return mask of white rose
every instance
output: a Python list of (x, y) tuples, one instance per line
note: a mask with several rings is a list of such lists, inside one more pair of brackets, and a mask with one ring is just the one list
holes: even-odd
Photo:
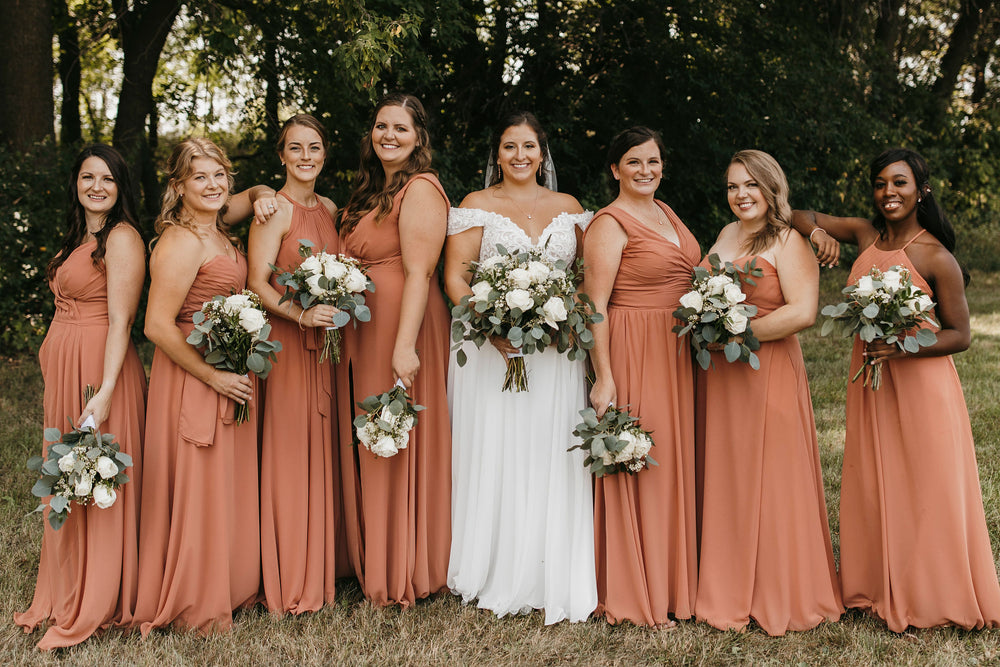
[(399, 442), (398, 440), (397, 446), (399, 450), (406, 449), (408, 444), (409, 438), (409, 431), (403, 431), (399, 437)]
[(736, 304), (745, 300), (746, 296), (736, 284), (730, 284), (725, 286), (723, 293), (725, 300), (730, 304)]
[(857, 282), (856, 288), (854, 292), (854, 296), (864, 297), (871, 296), (874, 292), (874, 286), (872, 277), (868, 275), (860, 277)]
[(905, 305), (914, 313), (922, 313), (930, 309), (933, 305), (932, 299), (926, 294), (913, 295), (905, 301)]
[(118, 473), (118, 468), (115, 462), (110, 458), (106, 456), (100, 456), (97, 460), (96, 465), (97, 471), (101, 478), (106, 480), (115, 477)]
[(390, 435), (382, 435), (377, 441), (372, 444), (370, 448), (373, 454), (383, 457), (389, 457), (394, 455), (399, 451), (394, 440)]
[(522, 311), (527, 311), (535, 304), (529, 292), (523, 289), (515, 289), (505, 295), (505, 300), (508, 306), (512, 309), (519, 309)]
[(557, 323), (567, 320), (567, 311), (563, 299), (557, 296), (553, 296), (547, 300), (543, 307), (544, 314), (546, 323), (553, 328), (559, 328)]
[(331, 259), (324, 263), (323, 270), (325, 276), (330, 280), (334, 280), (338, 281), (348, 274), (348, 267), (343, 263), (333, 259)]
[(470, 302), (483, 302), (487, 301), (492, 288), (490, 284), (486, 281), (480, 281), (473, 285), (472, 288), (473, 295), (469, 299)]
[(728, 275), (722, 274), (710, 276), (706, 284), (708, 294), (713, 296), (723, 294), (726, 286), (734, 283)]
[(311, 294), (318, 297), (324, 295), (328, 291), (319, 286), (319, 281), (323, 276), (319, 273), (307, 277), (306, 283), (310, 293)]
[(522, 268), (515, 268), (508, 273), (508, 278), (512, 284), (521, 289), (528, 289), (531, 283), (531, 276), (527, 270)]
[(748, 319), (741, 310), (731, 311), (724, 321), (725, 328), (732, 334), (736, 335), (741, 334), (747, 329)]
[(115, 502), (117, 498), (117, 493), (110, 485), (101, 483), (96, 485), (93, 490), (93, 498), (96, 505), (102, 509), (106, 509), (112, 506)]
[(902, 286), (902, 275), (897, 271), (892, 270), (884, 272), (882, 279), (883, 286), (894, 293), (899, 291)]
[(479, 266), (479, 270), (488, 270), (493, 268), (498, 265), (503, 261), (503, 257), (498, 255), (493, 255), (480, 262)]
[(701, 312), (703, 305), (703, 297), (696, 289), (687, 293), (681, 297), (680, 302), (681, 307), (686, 308), (692, 308), (696, 311)]
[(367, 278), (361, 271), (355, 268), (351, 268), (342, 282), (345, 289), (353, 293), (358, 293), (364, 291), (367, 285)]
[(550, 276), (550, 269), (544, 263), (537, 261), (530, 261), (527, 267), (527, 271), (532, 281), (537, 284), (542, 282)]
[(400, 429), (404, 432), (409, 432), (413, 428), (414, 422), (414, 418), (412, 414), (408, 414), (400, 421)]
[(614, 453), (607, 449), (601, 457), (602, 462), (606, 467), (610, 467), (614, 465), (615, 459)]
[(90, 475), (86, 474), (81, 474), (78, 479), (74, 488), (74, 494), (78, 497), (84, 497), (90, 494), (93, 487), (92, 479)]
[(380, 419), (390, 424), (390, 427), (393, 427), (397, 424), (398, 416), (393, 414), (390, 410), (388, 406), (384, 406), (379, 416), (379, 420)]
[(621, 440), (626, 440), (626, 445), (615, 455), (615, 462), (620, 463), (630, 461), (634, 456), (637, 443), (635, 435), (630, 431), (624, 431), (616, 436)]
[(548, 274), (548, 278), (553, 281), (563, 280), (566, 276), (566, 271), (559, 269), (554, 269)]
[(251, 303), (248, 296), (241, 294), (235, 294), (226, 298), (223, 304), (223, 311), (229, 315), (235, 315), (240, 313), (245, 308), (250, 307)]
[(263, 313), (259, 310), (255, 308), (245, 308), (240, 312), (239, 319), (240, 324), (249, 334), (257, 334), (266, 323), (266, 319)]
[(319, 258), (315, 255), (310, 255), (301, 262), (300, 267), (302, 270), (311, 274), (317, 274), (321, 272), (322, 266)]
[(76, 463), (76, 458), (74, 452), (71, 451), (58, 459), (58, 466), (61, 472), (68, 473), (73, 471)]
[(364, 426), (357, 429), (357, 435), (359, 440), (365, 447), (370, 449), (371, 446), (374, 441), (377, 434), (377, 427), (371, 422), (366, 422)]

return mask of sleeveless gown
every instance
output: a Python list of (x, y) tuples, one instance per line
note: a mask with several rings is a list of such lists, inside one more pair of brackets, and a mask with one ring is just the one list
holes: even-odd
[(692, 267), (699, 262), (700, 252), (696, 239), (667, 205), (657, 201), (676, 231), (681, 245), (677, 246), (621, 209), (609, 206), (595, 215), (609, 214), (617, 220), (628, 236), (608, 305), (611, 368), (617, 391), (617, 402), (639, 418), (644, 429), (651, 431), (654, 445), (649, 455), (659, 463), (633, 475), (620, 473), (595, 479), (595, 538), (599, 604), (596, 612), (612, 623), (623, 621), (652, 626), (692, 616), (697, 588), (694, 445), (694, 394), (691, 356), (672, 330), (680, 297), (689, 290)]
[[(151, 370), (145, 445), (148, 474), (144, 480), (141, 509), (142, 523), (139, 552), (141, 567), (136, 621), (144, 637), (154, 628), (173, 625), (207, 634), (230, 629), (233, 609), (256, 602), (260, 583), (260, 555), (256, 401), (250, 401), (249, 420), (238, 426), (234, 423), (234, 403), (179, 367), (161, 349), (156, 349)], [(222, 253), (202, 264), (175, 321), (186, 336), (194, 328), (190, 317), (214, 296), (239, 292), (246, 286), (246, 259), (239, 252), (235, 260)]]
[[(728, 363), (721, 352), (712, 352), (714, 368), (698, 371), (697, 434), (701, 510), (699, 584), (695, 615), (716, 628), (743, 630), (751, 617), (770, 635), (809, 629), (826, 620), (837, 620), (843, 611), (830, 537), (815, 424), (805, 365), (797, 336), (793, 334), (782, 339), (761, 343), (759, 371), (742, 362)], [(764, 271), (755, 286), (743, 283), (747, 303), (758, 306), (758, 319), (785, 304), (776, 268), (759, 255), (756, 265)], [(734, 261), (742, 265), (750, 256)]]
[[(317, 611), (335, 598), (336, 532), (341, 523), (338, 462), (334, 445), (337, 426), (333, 387), (332, 361), (318, 362), (325, 331), (322, 327), (301, 330), (296, 322), (274, 315), (269, 318), (272, 328), (271, 338), (282, 342), (282, 348), (264, 385), (266, 393), (261, 409), (261, 466), (260, 475), (261, 563), (265, 602), (270, 611), (281, 614)], [(322, 203), (308, 208), (286, 197), (293, 207), (292, 220), (274, 262), (281, 269), (294, 270), (303, 259), (298, 252), (300, 238), (313, 241), (315, 252), (337, 253), (340, 245), (332, 217)], [(277, 274), (272, 274), (271, 285), (281, 294), (285, 288), (277, 284)]]
[[(131, 480), (117, 490), (117, 501), (109, 509), (74, 504), (64, 525), (57, 532), (48, 524), (46, 511), (38, 576), (32, 604), (26, 612), (13, 615), (15, 623), (29, 633), (48, 618), (51, 622), (37, 648), (47, 650), (79, 644), (100, 628), (130, 624), (136, 601), (138, 542), (137, 526), (142, 474), (142, 435), (145, 416), (146, 375), (133, 345), (129, 343), (112, 397), (108, 420), (98, 426), (101, 432), (115, 435), (122, 451), (132, 455), (133, 466), (125, 470)], [(55, 296), (56, 312), (39, 352), (44, 382), (44, 426), (66, 431), (70, 428), (67, 417), (76, 422), (85, 405), (81, 392), (88, 383), (98, 389), (102, 382), (108, 323), (107, 283), (105, 274), (94, 266), (91, 259), (96, 240), (78, 246), (59, 268), (50, 286)]]
[(448, 200), (437, 178), (430, 174), (417, 174), (395, 195), (390, 215), (376, 223), (374, 210), (363, 216), (354, 229), (342, 238), (342, 251), (364, 263), (377, 291), (365, 297), (372, 314), (370, 322), (343, 328), (343, 357), (336, 370), (339, 417), (341, 469), (347, 548), (350, 561), (365, 596), (378, 606), (397, 604), (405, 607), (446, 587), (450, 534), (451, 444), (446, 387), (450, 318), (435, 272), (430, 279), (426, 308), (416, 345), (421, 365), (409, 392), (415, 404), (424, 405), (406, 448), (390, 458), (377, 457), (362, 446), (354, 446), (353, 416), (360, 413), (355, 403), (390, 390), (394, 384), (391, 360), (398, 328), (404, 278), (398, 226), (399, 213), (405, 192), (418, 179), (427, 180)]
[[(591, 476), (583, 464), (584, 452), (566, 450), (578, 441), (571, 433), (581, 419), (579, 413), (586, 405), (583, 361), (572, 361), (554, 349), (524, 356), (529, 391), (515, 393), (501, 391), (507, 363), (489, 342), (480, 349), (472, 342), (463, 344), (468, 362), (461, 368), (453, 358), (449, 368), (449, 399), (452, 417), (452, 543), (447, 585), (466, 602), (478, 598), (478, 606), (502, 616), (544, 608), (546, 625), (567, 619), (573, 622), (586, 620), (597, 604), (594, 558)], [(575, 226), (585, 227), (593, 214), (560, 214), (549, 223), (535, 245), (521, 228), (500, 214), (477, 209), (455, 208), (450, 212), (449, 235), (478, 226), (484, 228), (479, 261), (497, 255), (497, 242), (512, 251), (543, 247), (547, 260), (573, 262), (576, 255)]]
[[(967, 629), (1000, 626), (1000, 590), (984, 514), (973, 438), (961, 384), (951, 356), (892, 359), (882, 364), (882, 387), (876, 392), (858, 382), (847, 384), (847, 428), (841, 490), (841, 575), (845, 605), (872, 610), (896, 633), (911, 627), (954, 625)], [(883, 270), (899, 264), (909, 269), (913, 283), (934, 298), (927, 281), (916, 271), (904, 249), (882, 250), (872, 244), (861, 252), (850, 271), (849, 285), (876, 266)], [(850, 377), (862, 366), (864, 344), (856, 337), (852, 353)]]

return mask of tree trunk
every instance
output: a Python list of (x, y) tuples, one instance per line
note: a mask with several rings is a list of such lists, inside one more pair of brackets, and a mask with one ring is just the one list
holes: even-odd
[(70, 16), (66, 0), (54, 0), (54, 22), (59, 45), (58, 72), (62, 88), (62, 98), (60, 112), (60, 143), (66, 147), (77, 143), (82, 139), (80, 105), (80, 95), (81, 79), (79, 34), (74, 17)]
[(954, 89), (962, 69), (972, 54), (977, 32), (988, 0), (962, 0), (960, 13), (951, 34), (947, 49), (940, 62), (940, 74), (933, 84), (932, 91), (934, 98), (932, 122), (935, 126), (940, 124), (948, 110)]
[(3, 92), (4, 103), (0, 104), (0, 140), (11, 145), (16, 149), (26, 149), (36, 142), (54, 135), (52, 45), (52, 0), (0, 0), (0, 12), (10, 28), (0, 41), (0, 88)]

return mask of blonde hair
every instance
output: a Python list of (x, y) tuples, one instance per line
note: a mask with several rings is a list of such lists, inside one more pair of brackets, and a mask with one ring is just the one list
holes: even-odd
[[(156, 237), (153, 244), (168, 226), (182, 227), (198, 235), (198, 228), (189, 216), (183, 215), (183, 200), (176, 187), (193, 173), (193, 160), (199, 158), (211, 159), (223, 167), (226, 173), (230, 196), (234, 186), (232, 164), (221, 147), (210, 140), (202, 137), (190, 137), (176, 145), (168, 161), (168, 180), (167, 187), (163, 195), (161, 211), (155, 222)], [(240, 240), (229, 233), (229, 227), (224, 221), (224, 215), (229, 207), (227, 203), (217, 213), (216, 228), (235, 245), (241, 247)]]
[(791, 227), (791, 209), (788, 198), (789, 190), (787, 179), (778, 162), (768, 153), (758, 150), (749, 149), (737, 152), (732, 158), (730, 164), (741, 164), (747, 171), (751, 178), (757, 182), (760, 191), (768, 205), (764, 227), (744, 242), (750, 254), (759, 254), (773, 245), (782, 231)]

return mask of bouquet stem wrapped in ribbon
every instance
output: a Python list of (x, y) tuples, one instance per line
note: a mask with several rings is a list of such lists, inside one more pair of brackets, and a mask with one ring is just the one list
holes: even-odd
[[(266, 378), (281, 347), (281, 342), (267, 340), (271, 330), (258, 295), (248, 289), (226, 297), (219, 295), (204, 303), (201, 310), (193, 314), (194, 328), (187, 338), (187, 342), (202, 351), (206, 362), (218, 369), (244, 375), (251, 372), (261, 379)], [(237, 425), (247, 422), (249, 415), (249, 406), (245, 403), (236, 405), (235, 420)]]
[[(913, 284), (909, 269), (896, 265), (884, 272), (874, 267), (854, 284), (846, 286), (841, 292), (848, 297), (844, 302), (825, 306), (820, 313), (826, 317), (820, 333), (825, 336), (838, 329), (846, 336), (858, 335), (866, 344), (877, 340), (896, 345), (902, 350), (912, 353), (936, 343), (936, 334), (931, 330), (920, 326), (925, 323), (938, 326), (929, 313), (935, 305), (929, 295)], [(864, 374), (863, 385), (878, 391), (882, 383), (882, 361), (874, 363), (863, 363), (852, 379), (852, 383)]]
[(336, 365), (340, 360), (340, 328), (346, 325), (353, 317), (356, 321), (367, 322), (371, 317), (370, 309), (365, 305), (364, 291), (375, 292), (375, 286), (357, 259), (341, 254), (336, 255), (324, 252), (313, 253), (314, 243), (307, 239), (299, 239), (299, 253), (304, 259), (294, 271), (284, 271), (271, 264), (272, 271), (279, 273), (277, 283), (287, 288), (279, 303), (296, 299), (304, 310), (318, 303), (334, 306), (340, 311), (333, 316), (334, 327), (326, 327), (323, 347), (319, 359), (320, 364), (330, 357)]
[(365, 413), (356, 417), (353, 423), (358, 441), (367, 449), (379, 457), (391, 457), (407, 447), (409, 440), (409, 433), (418, 421), (417, 412), (424, 410), (424, 406), (414, 404), (401, 381), (397, 380), (396, 385), (390, 390), (379, 395), (370, 396), (357, 404)]
[(642, 429), (638, 418), (629, 414), (627, 408), (610, 406), (598, 421), (594, 408), (587, 408), (579, 412), (584, 421), (576, 426), (573, 434), (582, 439), (582, 443), (572, 446), (567, 450), (582, 449), (587, 453), (584, 463), (596, 477), (623, 472), (632, 474), (640, 471), (648, 465), (659, 465), (648, 453), (654, 443), (650, 433)]
[(571, 360), (584, 359), (595, 342), (587, 324), (599, 322), (603, 319), (588, 296), (575, 290), (582, 261), (578, 260), (574, 270), (561, 260), (553, 262), (544, 257), (543, 248), (513, 253), (498, 243), (498, 254), (483, 261), (471, 263), (474, 273), (471, 295), (464, 296), (453, 309), (452, 338), (458, 364), (464, 366), (468, 358), (461, 348), (463, 340), (471, 340), (480, 349), (492, 335), (504, 338), (521, 353), (508, 356), (507, 368), (503, 384), (503, 391), (527, 391), (527, 382), (524, 355), (541, 351), (553, 345)]

